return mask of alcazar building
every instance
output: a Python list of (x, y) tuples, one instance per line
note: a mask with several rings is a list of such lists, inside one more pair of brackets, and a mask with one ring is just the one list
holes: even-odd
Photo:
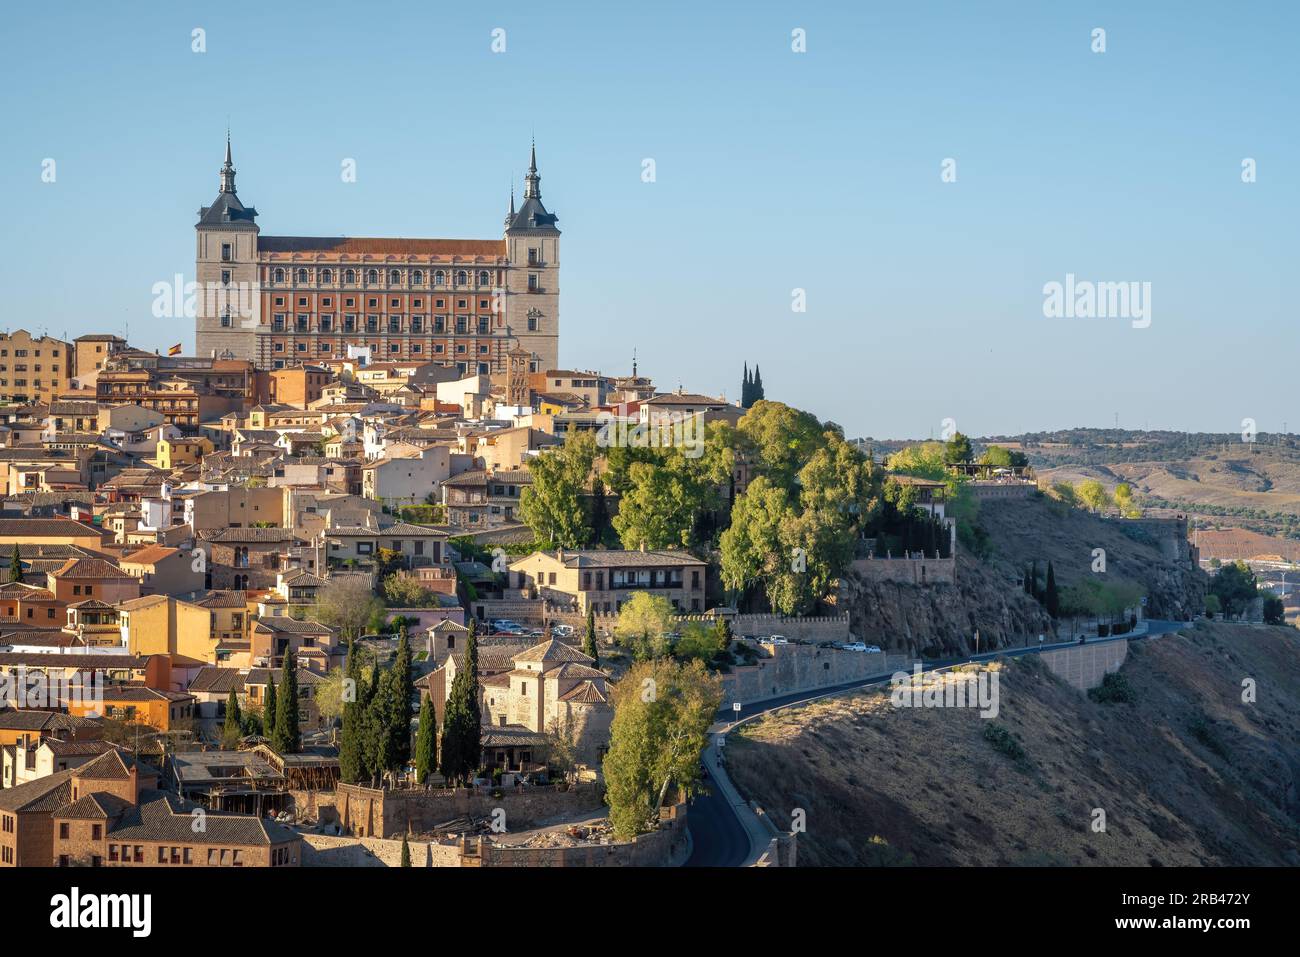
[(516, 210), (513, 190), (502, 239), (327, 238), (261, 235), (256, 208), (244, 205), (237, 195), (229, 138), (216, 201), (201, 209), (196, 227), (197, 355), (252, 360), (258, 368), (273, 369), (346, 356), (350, 347), (369, 348), (372, 361), (435, 361), (456, 366), (461, 372), (489, 374), (507, 370), (507, 353), (521, 349), (530, 355), (530, 372), (558, 367), (560, 232), (542, 202), (534, 147), (530, 160), (521, 207)]

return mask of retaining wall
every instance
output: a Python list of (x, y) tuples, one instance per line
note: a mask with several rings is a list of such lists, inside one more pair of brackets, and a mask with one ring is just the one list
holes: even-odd
[(1106, 674), (1118, 671), (1126, 659), (1128, 650), (1128, 639), (1122, 639), (1042, 652), (1040, 656), (1050, 671), (1078, 690), (1085, 691), (1100, 685)]

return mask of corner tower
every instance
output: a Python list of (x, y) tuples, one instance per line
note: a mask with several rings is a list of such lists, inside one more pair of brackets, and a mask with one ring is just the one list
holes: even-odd
[(559, 218), (543, 207), (534, 144), (531, 151), (522, 204), (515, 211), (513, 192), (504, 235), (510, 267), (506, 272), (505, 311), (507, 325), (517, 345), (530, 354), (530, 366), (534, 372), (558, 368), (560, 233), (555, 224)]
[(256, 341), (260, 307), (258, 281), (256, 208), (244, 206), (237, 196), (230, 140), (228, 132), (224, 162), (220, 171), (219, 195), (211, 206), (201, 208), (196, 226), (196, 355), (203, 357), (228, 355), (238, 359), (257, 360)]

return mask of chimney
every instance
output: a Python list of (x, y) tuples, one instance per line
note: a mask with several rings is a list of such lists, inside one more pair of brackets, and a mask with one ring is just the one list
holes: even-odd
[(641, 540), (639, 547), (640, 550), (643, 554), (646, 550), (646, 545), (644, 540)]

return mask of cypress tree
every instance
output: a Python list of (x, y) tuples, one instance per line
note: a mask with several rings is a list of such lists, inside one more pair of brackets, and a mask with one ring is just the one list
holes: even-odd
[(236, 693), (232, 688), (228, 696), (222, 738), (223, 745), (232, 746), (239, 741), (242, 731), (242, 717)]
[(1050, 617), (1055, 620), (1059, 617), (1059, 597), (1052, 563), (1049, 561), (1047, 567), (1045, 590), (1045, 604)]
[(595, 636), (594, 607), (589, 604), (586, 619), (586, 626), (582, 648), (582, 652), (593, 659), (593, 667), (599, 667), (599, 656)]
[(401, 763), (399, 730), (403, 717), (408, 723), (407, 728), (409, 734), (409, 706), (402, 707), (399, 698), (399, 681), (396, 668), (389, 668), (378, 678), (378, 686), (369, 708), (373, 730), (372, 743), (372, 769), (374, 774), (381, 777), (384, 773), (396, 769)]
[(463, 666), (453, 680), (445, 711), (442, 741), (442, 773), (451, 780), (466, 781), (478, 767), (481, 754), (481, 718), (477, 690), (477, 646), (474, 621), (471, 620), (465, 650)]
[(412, 867), (411, 858), (409, 845), (407, 835), (404, 833), (401, 851), (400, 867)]
[(752, 403), (752, 384), (748, 367), (747, 362), (745, 362), (743, 368), (743, 373), (741, 395), (741, 404), (743, 408), (749, 408)]
[(23, 574), (21, 561), (19, 544), (14, 542), (9, 573), (9, 582), (23, 582)]
[(759, 366), (756, 364), (752, 380), (751, 391), (751, 405), (756, 402), (765, 399), (765, 394)]
[(268, 668), (268, 682), (265, 700), (264, 700), (262, 716), (263, 734), (272, 738), (277, 716), (277, 697), (273, 674)]
[(366, 768), (361, 749), (363, 734), (364, 711), (359, 703), (360, 683), (351, 640), (349, 640), (349, 648), (345, 671), (346, 678), (351, 681), (351, 700), (345, 700), (343, 709), (342, 728), (339, 740), (340, 779), (347, 783), (357, 784), (366, 776)]
[(271, 735), (272, 746), (279, 754), (296, 753), (300, 750), (300, 733), (298, 713), (298, 697), (295, 656), (291, 648), (285, 655), (281, 690), (278, 695), (274, 730)]
[(410, 760), (412, 753), (411, 726), (411, 701), (415, 694), (415, 690), (411, 672), (411, 653), (405, 624), (401, 628), (396, 659), (393, 667), (395, 671), (391, 721), (395, 724), (394, 730), (398, 764)]
[(588, 544), (598, 544), (602, 543), (609, 525), (610, 519), (604, 482), (598, 475), (593, 482), (592, 495), (591, 540)]
[(419, 716), (414, 758), (417, 783), (424, 784), (429, 776), (437, 770), (436, 737), (436, 715), (430, 697), (426, 696), (422, 700)]

